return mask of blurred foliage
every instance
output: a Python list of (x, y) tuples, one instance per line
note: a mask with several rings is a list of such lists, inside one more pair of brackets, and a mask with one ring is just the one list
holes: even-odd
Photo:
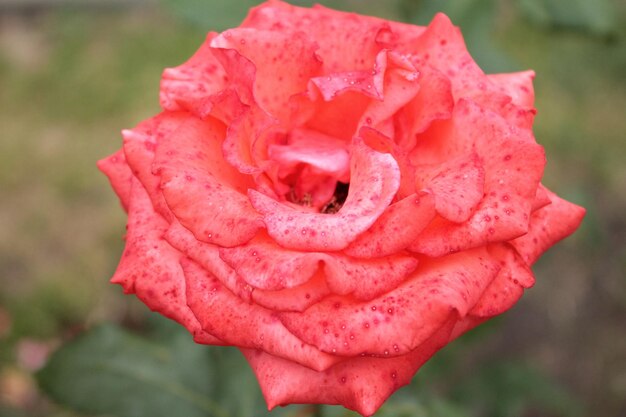
[[(85, 415), (125, 416), (118, 404), (132, 395), (161, 396), (147, 406), (176, 394), (141, 387), (111, 370), (123, 362), (140, 377), (166, 375), (207, 400), (195, 412), (187, 400), (190, 417), (207, 407), (206, 415), (250, 416), (267, 416), (253, 376), (236, 350), (195, 346), (185, 331), (161, 319), (147, 319), (144, 306), (107, 284), (121, 252), (124, 216), (104, 177), (94, 168), (96, 160), (120, 147), (118, 131), (158, 112), (157, 88), (162, 68), (184, 62), (204, 39), (204, 32), (237, 25), (254, 1), (198, 0), (162, 0), (166, 8), (144, 7), (136, 10), (96, 11), (70, 9), (0, 16), (0, 183), (4, 198), (0, 202), (0, 417), (74, 417)], [(624, 141), (626, 97), (626, 50), (624, 46), (626, 3), (606, 0), (328, 0), (320, 3), (338, 8), (426, 25), (436, 11), (445, 11), (462, 29), (470, 51), (488, 72), (535, 68), (538, 115), (534, 132), (549, 156), (544, 182), (563, 196), (589, 208), (581, 231), (549, 252), (536, 266), (537, 284), (505, 317), (484, 325), (439, 352), (418, 374), (412, 385), (399, 391), (378, 413), (385, 417), (535, 417), (584, 416), (621, 417), (626, 415), (626, 232), (626, 145)], [(65, 408), (51, 404), (38, 390), (25, 340), (35, 341), (48, 351), (67, 341), (38, 376), (42, 387)], [(310, 406), (279, 408), (270, 415), (301, 417), (312, 415)], [(356, 416), (340, 407), (323, 406), (322, 413), (328, 417)], [(109, 372), (86, 372), (97, 363)], [(139, 355), (143, 348), (158, 355)], [(169, 410), (166, 404), (150, 415)], [(301, 0), (293, 3), (307, 6), (313, 2)], [(196, 358), (193, 370), (187, 358)], [(117, 323), (94, 327), (99, 322)]]
[[(279, 407), (270, 413), (265, 411), (265, 405), (254, 376), (242, 355), (234, 348), (208, 348), (195, 344), (185, 329), (159, 316), (152, 315), (149, 319), (147, 331), (133, 333), (111, 324), (98, 326), (67, 343), (55, 352), (37, 376), (41, 388), (58, 402), (81, 412), (122, 417), (167, 417), (178, 415), (189, 417), (261, 417), (265, 416), (294, 417), (311, 415), (312, 406), (297, 406)], [(461, 338), (427, 364), (413, 383), (396, 393), (376, 415), (380, 417), (517, 417), (532, 412), (543, 415), (576, 417), (581, 415), (581, 405), (542, 373), (528, 365), (503, 360), (481, 364), (474, 372), (459, 377), (457, 363), (461, 352), (478, 343), (491, 326), (486, 326)], [(336, 406), (323, 406), (315, 415), (327, 417), (357, 417), (355, 413)], [(444, 395), (434, 392), (433, 387), (445, 386), (450, 379), (456, 380), (454, 386)]]

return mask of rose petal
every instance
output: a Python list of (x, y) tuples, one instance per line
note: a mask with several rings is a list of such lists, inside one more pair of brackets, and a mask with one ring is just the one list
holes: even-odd
[(223, 248), (219, 249), (220, 257), (244, 279), (247, 283), (256, 288), (268, 290), (279, 290), (298, 286), (308, 281), (320, 267), (320, 262), (322, 258), (319, 254), (294, 251), (279, 247), (267, 236), (259, 235), (253, 240), (243, 245), (231, 248)]
[(326, 277), (321, 269), (320, 269), (307, 281), (299, 286), (273, 291), (269, 290), (255, 289), (251, 295), (252, 300), (263, 307), (276, 311), (304, 311), (312, 305), (320, 301), (331, 293), (327, 283)]
[(467, 155), (452, 159), (436, 166), (416, 166), (417, 188), (428, 188), (434, 193), (436, 210), (441, 216), (451, 221), (458, 223), (464, 222), (472, 215), (483, 196), (485, 179), (485, 174), (482, 163), (476, 153)]
[(314, 347), (304, 343), (287, 330), (273, 312), (256, 305), (245, 302), (225, 288), (217, 278), (190, 260), (182, 259), (181, 263), (186, 277), (188, 304), (205, 330), (232, 345), (263, 350), (273, 355), (281, 357), (318, 371), (326, 370), (340, 359), (320, 351)]
[(343, 179), (349, 171), (349, 156), (347, 144), (339, 139), (322, 134), (318, 132), (306, 129), (295, 129), (289, 134), (288, 143), (281, 145), (276, 144), (270, 145), (268, 149), (269, 157), (278, 163), (282, 167), (287, 168), (291, 168), (301, 163), (308, 164), (320, 171)]
[(400, 46), (400, 52), (411, 54), (412, 60), (418, 66), (426, 64), (446, 75), (450, 81), (455, 102), (464, 97), (469, 97), (489, 91), (498, 92), (497, 88), (474, 61), (468, 52), (460, 30), (454, 26), (446, 15), (438, 13), (420, 36), (413, 42)]
[(420, 88), (415, 97), (404, 106), (398, 113), (396, 117), (396, 123), (399, 128), (399, 132), (396, 136), (396, 141), (402, 149), (412, 149), (415, 145), (415, 139), (417, 135), (425, 131), (433, 121), (451, 117), (454, 104), (452, 95), (450, 82), (447, 77), (440, 72), (424, 65), (416, 67), (419, 73), (418, 83)]
[(252, 74), (247, 66), (242, 70), (239, 64), (244, 61), (240, 59), (232, 61), (232, 65), (225, 66), (228, 73), (234, 82), (248, 84), (247, 88), (253, 92), (255, 102), (262, 108), (271, 114), (282, 120), (288, 121), (291, 111), (286, 104), (291, 96), (306, 90), (308, 80), (320, 71), (321, 63), (315, 52), (318, 46), (302, 32), (285, 32), (271, 31), (247, 28), (229, 29), (211, 41), (211, 47), (215, 49), (215, 54), (223, 60), (221, 56), (224, 50), (235, 51), (251, 63), (254, 67), (254, 73), (253, 78), (249, 78)]
[(248, 16), (241, 26), (278, 31), (301, 31), (306, 33), (314, 39), (319, 46), (318, 55), (322, 57), (325, 73), (329, 73), (356, 70), (361, 70), (371, 67), (378, 52), (382, 49), (395, 49), (395, 47), (417, 37), (424, 31), (423, 27), (388, 21), (373, 17), (340, 12), (317, 5), (313, 8), (300, 8), (281, 2), (267, 2), (251, 10)]
[(122, 131), (124, 142), (124, 151), (127, 161), (135, 176), (139, 180), (146, 190), (156, 211), (167, 220), (171, 219), (171, 214), (160, 189), (160, 178), (152, 172), (152, 164), (154, 160), (156, 148), (162, 140), (176, 130), (185, 119), (185, 114), (180, 112), (164, 112), (154, 117), (148, 119), (132, 129)]
[[(294, 251), (280, 247), (267, 237), (258, 236), (245, 245), (233, 248), (220, 248), (220, 255), (247, 283), (256, 288), (253, 294), (255, 301), (262, 297), (262, 303), (265, 307), (270, 303), (279, 310), (303, 310), (301, 297), (322, 299), (318, 295), (328, 295), (331, 291), (336, 294), (351, 295), (357, 299), (371, 299), (394, 288), (416, 269), (418, 261), (413, 256), (395, 255), (371, 260), (355, 259), (345, 255)], [(319, 275), (327, 284), (313, 283), (305, 284)], [(290, 293), (296, 302), (287, 300)], [(276, 300), (270, 300), (270, 296), (277, 296)], [(268, 290), (262, 293), (257, 289)], [(287, 302), (291, 307), (285, 308)], [(312, 303), (308, 302), (307, 307)]]
[(246, 284), (236, 273), (233, 269), (220, 258), (218, 246), (196, 240), (195, 236), (174, 219), (164, 235), (164, 237), (170, 245), (178, 250), (200, 265), (214, 276), (230, 291), (245, 301), (250, 301), (253, 288)]
[(514, 305), (519, 299), (523, 295), (524, 289), (532, 287), (535, 281), (534, 275), (528, 266), (512, 247), (508, 245), (503, 244), (490, 247), (490, 253), (498, 259), (499, 259), (502, 266), (496, 277), (487, 288), (470, 312), (471, 315), (479, 317), (492, 317), (500, 314), (506, 311)]
[[(247, 198), (242, 192), (249, 186), (248, 179), (242, 176), (226, 163), (220, 156), (221, 143), (223, 139), (223, 128), (215, 120), (202, 120), (188, 117), (179, 128), (165, 139), (159, 149), (153, 169), (161, 175), (161, 188), (167, 204), (180, 223), (192, 232), (197, 239), (223, 246), (235, 246), (250, 240), (262, 226), (259, 215), (255, 212)], [(179, 146), (182, 151), (176, 151)]]
[(125, 211), (128, 211), (128, 207), (130, 198), (132, 179), (132, 173), (126, 161), (123, 150), (119, 150), (111, 155), (98, 161), (97, 166), (109, 179), (111, 185), (118, 197)]
[(366, 303), (353, 301), (339, 296), (329, 297), (301, 313), (280, 313), (280, 319), (291, 332), (306, 342), (318, 347), (323, 351), (349, 356), (365, 353), (386, 356), (395, 356), (408, 353), (426, 340), (450, 317), (465, 316), (498, 272), (499, 264), (489, 256), (485, 249), (481, 248), (424, 262), (410, 279), (388, 293)]
[(515, 105), (527, 108), (532, 108), (534, 104), (534, 96), (533, 79), (536, 77), (534, 71), (530, 70), (526, 71), (512, 73), (492, 74), (487, 75), (488, 79), (494, 83), (501, 92), (511, 97)]
[(419, 261), (412, 256), (400, 255), (395, 255), (372, 259), (356, 259), (341, 255), (325, 256), (325, 272), (329, 287), (334, 294), (349, 295), (358, 300), (371, 300), (394, 289), (415, 271)]
[(250, 190), (249, 194), (252, 204), (263, 216), (269, 235), (279, 244), (287, 248), (312, 251), (321, 250), (325, 251), (340, 250), (344, 248), (360, 234), (372, 225), (390, 203), (399, 186), (399, 169), (391, 155), (377, 152), (368, 147), (360, 140), (355, 140), (352, 150), (350, 190), (343, 207), (336, 214), (323, 214), (300, 211), (271, 199), (260, 193)]
[(356, 411), (364, 416), (372, 416), (387, 398), (400, 387), (409, 383), (414, 374), (433, 354), (447, 343), (454, 321), (448, 320), (417, 348), (408, 354), (389, 358), (357, 357), (347, 359), (322, 372), (316, 372), (280, 358), (270, 355), (259, 350), (246, 349), (242, 350), (256, 375), (269, 408), (295, 403), (339, 404)]
[(133, 183), (129, 209), (128, 232), (126, 240), (126, 246), (119, 265), (111, 282), (121, 284), (127, 292), (134, 292), (151, 310), (156, 311), (182, 324), (199, 340), (206, 344), (224, 344), (219, 339), (201, 329), (200, 324), (187, 305), (184, 275), (179, 263), (181, 254), (161, 238), (168, 225), (166, 221), (155, 212), (146, 191), (135, 178)]
[(222, 146), (222, 149), (225, 160), (243, 174), (258, 174), (262, 171), (257, 163), (257, 159), (253, 153), (253, 145), (271, 130), (276, 124), (276, 120), (270, 117), (256, 106), (247, 108), (237, 119), (236, 118), (228, 128), (227, 134)]
[(436, 164), (473, 151), (481, 158), (485, 172), (484, 197), (468, 221), (460, 224), (440, 219), (427, 227), (409, 249), (430, 256), (436, 256), (485, 244), (489, 242), (506, 241), (524, 234), (528, 228), (529, 217), (545, 162), (543, 148), (525, 137), (523, 133), (496, 114), (485, 110), (466, 100), (461, 100), (456, 106), (452, 120), (442, 122), (427, 131), (419, 142), (412, 155), (414, 164)]
[(177, 67), (165, 69), (162, 76), (159, 97), (162, 108), (169, 111), (188, 110), (193, 111), (199, 101), (224, 89), (228, 78), (220, 62), (214, 57), (210, 46), (211, 42), (218, 34), (211, 31), (202, 45), (188, 61)]
[(577, 229), (585, 215), (585, 209), (562, 199), (550, 191), (545, 189), (552, 203), (545, 206), (532, 213), (528, 233), (512, 241), (512, 244), (517, 250), (528, 265), (532, 265), (547, 249), (562, 239), (568, 236)]
[(365, 258), (385, 256), (397, 253), (403, 250), (414, 241), (435, 216), (434, 196), (428, 192), (421, 192), (409, 196), (389, 206), (370, 228), (359, 236), (345, 249), (345, 253), (353, 257)]
[(533, 212), (549, 204), (551, 204), (551, 200), (547, 188), (540, 183), (536, 191), (535, 198), (532, 204), (532, 210)]

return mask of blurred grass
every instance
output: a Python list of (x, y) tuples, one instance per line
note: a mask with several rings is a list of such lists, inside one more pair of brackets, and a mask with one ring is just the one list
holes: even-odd
[[(19, 342), (27, 338), (52, 345), (96, 322), (141, 320), (144, 308), (107, 283), (121, 253), (124, 216), (104, 177), (95, 169), (95, 161), (120, 147), (119, 129), (132, 126), (158, 111), (158, 82), (162, 68), (183, 62), (202, 42), (205, 31), (157, 6), (139, 9), (96, 12), (68, 10), (26, 14), (0, 14), (0, 189), (3, 193), (0, 202), (0, 312), (8, 316), (10, 328), (4, 331), (0, 322), (0, 415), (32, 415), (69, 416), (73, 413), (51, 406), (38, 394), (27, 366), (19, 360)], [(508, 1), (500, 3), (487, 34), (498, 55), (478, 54), (487, 68), (500, 68), (502, 55), (514, 69), (535, 68), (538, 115), (534, 132), (549, 156), (544, 182), (559, 194), (588, 208), (588, 215), (580, 231), (547, 254), (535, 267), (538, 283), (510, 313), (497, 323), (497, 330), (481, 332), (480, 341), (461, 350), (446, 349), (431, 366), (434, 370), (453, 362), (456, 373), (451, 381), (439, 380), (425, 411), (449, 406), (448, 415), (486, 415), (480, 403), (495, 387), (470, 379), (476, 369), (485, 369), (496, 359), (513, 365), (495, 371), (485, 380), (507, 385), (512, 377), (533, 382), (533, 372), (514, 366), (515, 362), (529, 363), (556, 383), (557, 391), (571, 392), (593, 416), (621, 417), (626, 414), (626, 241), (626, 117), (626, 52), (623, 29), (611, 38), (530, 24)], [(477, 387), (480, 392), (459, 393), (455, 383)], [(361, 2), (360, 11), (380, 9), (380, 3)], [(624, 26), (624, 6), (616, 3), (616, 19)], [(520, 415), (548, 417), (527, 407)], [(436, 374), (425, 367), (417, 382)], [(470, 52), (482, 48), (468, 38)], [(570, 415), (568, 411), (556, 410), (553, 415)], [(454, 404), (445, 403), (444, 398), (454, 398)]]

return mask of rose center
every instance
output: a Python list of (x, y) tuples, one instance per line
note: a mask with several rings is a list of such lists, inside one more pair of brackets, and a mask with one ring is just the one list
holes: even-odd
[(341, 208), (346, 199), (350, 175), (349, 171), (350, 157), (345, 141), (306, 129), (295, 129), (280, 141), (269, 145), (268, 150), (268, 157), (274, 162), (275, 182), (276, 193), (287, 201), (325, 213), (334, 213)]
[(321, 212), (329, 214), (335, 213), (339, 211), (343, 205), (348, 195), (349, 187), (349, 183), (337, 182), (334, 193), (330, 201), (322, 207)]

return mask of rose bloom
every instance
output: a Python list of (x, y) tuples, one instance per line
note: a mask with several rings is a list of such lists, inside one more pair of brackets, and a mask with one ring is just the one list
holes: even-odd
[(128, 213), (128, 230), (123, 258), (112, 280), (153, 309), (185, 326), (199, 344), (238, 346), (256, 374), (269, 407), (294, 403), (340, 404), (369, 417), (396, 390), (409, 382), (417, 370), (439, 349), (469, 329), (510, 308), (535, 281), (530, 267), (549, 246), (573, 232), (581, 221), (585, 210), (559, 198), (540, 184), (545, 163), (544, 149), (536, 143), (531, 129), (534, 117), (532, 71), (486, 76), (469, 55), (459, 30), (441, 13), (426, 28), (321, 8), (301, 8), (274, 0), (252, 9), (240, 28), (209, 34), (203, 45), (184, 65), (164, 70), (160, 91), (161, 113), (123, 132), (123, 149), (99, 162)]

